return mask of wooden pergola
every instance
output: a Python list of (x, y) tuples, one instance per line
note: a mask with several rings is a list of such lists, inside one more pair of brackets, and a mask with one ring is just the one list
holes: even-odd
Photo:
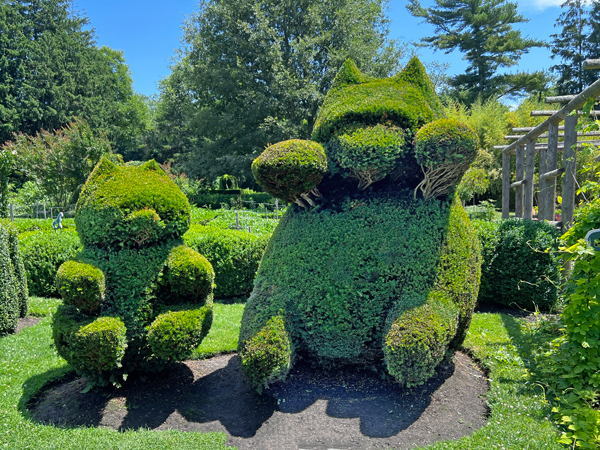
[[(538, 220), (555, 221), (556, 178), (564, 173), (562, 188), (561, 224), (563, 232), (572, 225), (575, 202), (576, 182), (575, 178), (577, 150), (585, 144), (600, 145), (600, 140), (583, 141), (579, 142), (577, 138), (584, 135), (576, 131), (578, 117), (584, 114), (580, 110), (590, 98), (600, 98), (600, 78), (578, 95), (551, 97), (546, 98), (546, 103), (558, 103), (565, 104), (559, 111), (532, 111), (531, 116), (550, 116), (537, 127), (513, 128), (513, 133), (527, 133), (522, 135), (508, 135), (505, 139), (516, 140), (509, 145), (494, 147), (502, 149), (503, 158), (502, 173), (502, 219), (509, 219), (510, 190), (515, 189), (515, 216), (532, 221), (533, 215), (535, 157), (539, 153), (539, 171)], [(600, 60), (588, 60), (584, 62), (584, 69), (600, 69)], [(511, 157), (516, 154), (516, 181), (511, 184)], [(563, 168), (557, 168), (557, 152), (563, 152)], [(585, 137), (600, 136), (599, 132), (588, 132)], [(547, 139), (547, 143), (537, 143), (537, 139)]]

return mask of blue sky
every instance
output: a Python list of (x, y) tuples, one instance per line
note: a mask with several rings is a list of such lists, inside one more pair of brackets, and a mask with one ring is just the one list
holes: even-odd
[[(76, 8), (87, 15), (96, 33), (98, 45), (105, 45), (122, 51), (131, 70), (135, 90), (145, 95), (152, 95), (158, 92), (157, 83), (170, 73), (169, 65), (175, 49), (179, 47), (182, 20), (196, 9), (196, 0), (173, 0), (166, 2), (162, 0), (77, 0)], [(554, 24), (561, 11), (559, 6), (563, 0), (520, 0), (518, 11), (531, 21), (518, 26), (523, 35), (538, 39), (548, 40), (550, 35), (555, 32)], [(390, 37), (406, 41), (418, 41), (421, 37), (433, 34), (433, 27), (410, 15), (405, 8), (407, 0), (391, 0), (389, 14), (391, 20)], [(417, 50), (423, 62), (436, 61), (450, 63), (449, 75), (463, 72), (467, 66), (460, 53), (454, 52), (448, 55), (423, 48)], [(520, 60), (518, 70), (530, 71), (546, 69), (552, 65), (549, 49), (534, 49)], [(422, 5), (426, 7), (434, 4), (434, 0), (421, 0)]]

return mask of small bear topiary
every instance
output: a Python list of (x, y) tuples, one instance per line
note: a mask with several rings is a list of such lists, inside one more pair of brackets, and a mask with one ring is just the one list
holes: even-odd
[(190, 225), (190, 206), (184, 194), (153, 160), (140, 165), (116, 164), (103, 157), (89, 177), (78, 200), (75, 221), (83, 247), (73, 260), (62, 263), (56, 277), (56, 287), (64, 301), (54, 316), (53, 336), (59, 354), (92, 384), (120, 383), (131, 372), (160, 370), (168, 363), (186, 359), (208, 333), (212, 322), (212, 294), (214, 286), (214, 270), (206, 258), (183, 244), (182, 237)]
[[(474, 157), (477, 147), (476, 135), (465, 125), (444, 118), (442, 107), (422, 64), (414, 57), (402, 72), (388, 79), (376, 79), (363, 75), (350, 59), (342, 66), (318, 114), (310, 141), (288, 141), (272, 145), (254, 163), (258, 166), (276, 150), (294, 142), (294, 148), (314, 149), (311, 158), (288, 158), (283, 166), (263, 166), (255, 175), (260, 184), (271, 178), (284, 181), (269, 193), (288, 201), (288, 189), (303, 195), (302, 200), (288, 209), (275, 231), (263, 257), (242, 320), (238, 348), (242, 369), (250, 383), (259, 390), (273, 382), (285, 379), (298, 354), (323, 367), (353, 364), (383, 368), (401, 384), (411, 387), (428, 381), (448, 352), (460, 347), (466, 336), (477, 297), (481, 271), (481, 256), (478, 238), (454, 191)], [(439, 174), (440, 183), (422, 184), (428, 173)], [(306, 186), (307, 172), (316, 174)], [(315, 171), (315, 160), (323, 161)], [(322, 147), (326, 158), (319, 156)]]
[(10, 222), (2, 220), (0, 223), (0, 335), (2, 335), (13, 332), (17, 325), (19, 318), (26, 316), (28, 311), (28, 291), (26, 275), (19, 248), (18, 231)]

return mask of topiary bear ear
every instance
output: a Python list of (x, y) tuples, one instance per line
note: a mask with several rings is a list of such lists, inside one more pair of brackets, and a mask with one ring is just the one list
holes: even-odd
[(161, 173), (165, 173), (164, 172), (160, 165), (153, 159), (146, 162), (140, 166), (141, 169), (149, 171), (153, 171)]
[(95, 167), (92, 172), (89, 176), (86, 182), (86, 186), (99, 177), (106, 174), (113, 173), (117, 169), (117, 165), (113, 163), (110, 159), (103, 155), (98, 163)]
[(350, 85), (358, 85), (370, 80), (370, 78), (362, 74), (352, 59), (348, 58), (341, 67), (338, 72), (333, 82), (331, 87), (331, 91)]

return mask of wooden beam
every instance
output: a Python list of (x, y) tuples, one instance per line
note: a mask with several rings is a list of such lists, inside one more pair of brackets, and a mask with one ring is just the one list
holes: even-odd
[(511, 176), (510, 169), (511, 158), (510, 154), (503, 154), (502, 157), (503, 164), (502, 165), (502, 219), (508, 219), (510, 215), (510, 174)]
[(521, 181), (517, 181), (509, 185), (509, 186), (511, 189), (521, 187), (525, 185), (526, 181), (527, 180), (519, 180)]
[(571, 111), (580, 109), (590, 97), (596, 97), (600, 96), (600, 79), (599, 79), (587, 88), (571, 101), (552, 116), (545, 120), (524, 136), (503, 150), (505, 152), (510, 152), (518, 146), (516, 145), (522, 145), (529, 139), (534, 139), (538, 136), (546, 131), (549, 123), (556, 124), (561, 123)]
[(585, 60), (583, 63), (583, 69), (589, 70), (593, 70), (600, 69), (600, 59), (588, 59), (590, 60)]
[[(557, 166), (558, 142), (558, 136), (560, 127), (554, 124), (548, 124), (548, 145), (546, 170), (548, 171), (546, 175), (556, 170)], [(549, 177), (546, 182), (546, 186), (548, 193), (545, 200), (546, 204), (544, 209), (545, 215), (544, 220), (553, 221), (555, 220), (556, 206), (556, 179), (553, 177)]]
[[(546, 97), (545, 100), (546, 103), (567, 103), (577, 97), (576, 95), (565, 95), (561, 96), (554, 96)], [(596, 100), (600, 99), (598, 96)]]
[(565, 172), (565, 168), (559, 168), (539, 175), (539, 179), (542, 180), (547, 180), (553, 178), (555, 178), (559, 176)]
[[(524, 172), (524, 146), (517, 146), (516, 153), (516, 181), (518, 182), (523, 180)], [(515, 217), (523, 218), (523, 190), (522, 185), (515, 190)]]
[[(577, 132), (577, 136), (584, 137), (593, 137), (600, 136), (600, 131), (589, 131), (587, 132)], [(508, 135), (503, 137), (506, 140), (515, 139), (519, 139), (523, 135)], [(548, 138), (548, 134), (542, 134), (538, 136), (538, 139), (546, 139)], [(559, 133), (558, 137), (564, 137), (564, 133)]]
[[(583, 149), (586, 145), (591, 145), (600, 146), (600, 140), (591, 140), (589, 141), (581, 141), (577, 142), (577, 146), (576, 149), (579, 150)], [(547, 143), (535, 143), (536, 152), (546, 149), (548, 145)], [(505, 151), (514, 144), (506, 146), (495, 146), (492, 148), (496, 149), (503, 150), (503, 152), (507, 152)], [(560, 153), (564, 148), (564, 143), (559, 143), (557, 148)]]
[[(547, 116), (549, 117), (554, 115), (559, 111), (553, 110), (532, 110), (530, 114), (531, 117), (538, 117)], [(576, 115), (583, 115), (583, 111), (578, 110)]]
[(524, 179), (526, 182), (524, 187), (523, 206), (523, 218), (527, 220), (532, 220), (533, 216), (534, 173), (535, 161), (535, 140), (529, 139), (526, 143), (525, 170)]
[[(514, 133), (520, 132), (524, 132), (526, 133), (534, 130), (537, 127), (515, 127), (517, 128), (512, 128), (512, 132), (516, 132)], [(560, 125), (562, 126), (559, 126), (559, 130), (564, 130), (564, 126)]]
[(576, 151), (573, 151), (572, 147), (576, 142), (576, 128), (578, 117), (570, 115), (565, 118), (565, 133), (563, 161), (563, 165), (565, 169), (565, 176), (563, 177), (562, 194), (561, 217), (563, 224), (563, 233), (567, 231), (572, 225), (573, 218), (575, 197)]

